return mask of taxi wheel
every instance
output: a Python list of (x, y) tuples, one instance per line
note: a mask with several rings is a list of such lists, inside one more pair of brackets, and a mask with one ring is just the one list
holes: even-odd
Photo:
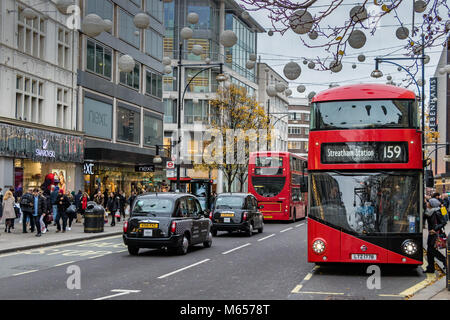
[(203, 241), (203, 246), (206, 248), (210, 248), (212, 245), (212, 235), (213, 234), (209, 233), (208, 238), (204, 243)]
[(263, 221), (261, 224), (261, 226), (262, 227), (258, 228), (258, 233), (263, 233), (264, 225)]
[(251, 225), (250, 223), (249, 228), (247, 231), (247, 236), (250, 237), (253, 235), (253, 231), (254, 231), (252, 223)]
[(132, 246), (128, 246), (128, 251), (130, 255), (138, 255), (139, 251), (139, 247)]
[(177, 249), (177, 253), (181, 255), (183, 255), (187, 254), (188, 249), (189, 245), (189, 239), (188, 239), (185, 234), (183, 237), (182, 243)]
[(211, 230), (212, 236), (216, 237), (217, 235), (217, 230)]

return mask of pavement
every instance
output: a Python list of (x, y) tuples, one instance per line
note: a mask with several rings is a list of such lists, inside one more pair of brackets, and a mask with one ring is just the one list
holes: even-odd
[[(110, 222), (104, 224), (104, 231), (99, 233), (84, 233), (84, 226), (82, 222), (73, 222), (71, 230), (64, 233), (60, 232), (56, 233), (56, 226), (50, 225), (48, 231), (40, 237), (35, 236), (36, 232), (32, 233), (28, 230), (27, 234), (22, 234), (22, 225), (17, 218), (15, 224), (15, 229), (8, 233), (4, 233), (4, 223), (0, 223), (0, 254), (51, 246), (68, 243), (107, 237), (122, 234), (123, 220), (119, 222), (113, 227), (110, 226)], [(450, 300), (450, 291), (446, 288), (447, 277), (438, 271), (436, 276), (429, 277), (415, 293), (407, 300)], [(450, 233), (450, 222), (446, 227), (446, 233)], [(426, 244), (427, 230), (424, 230), (424, 240)], [(425, 268), (426, 264), (421, 267)]]
[(60, 232), (56, 233), (57, 228), (53, 224), (48, 226), (49, 231), (44, 234), (40, 237), (36, 237), (36, 231), (32, 234), (28, 226), (26, 234), (22, 233), (22, 225), (17, 218), (15, 221), (15, 229), (11, 229), (11, 233), (5, 233), (5, 226), (3, 222), (0, 223), (0, 254), (8, 253), (12, 252), (62, 244), (106, 237), (123, 234), (123, 220), (116, 222), (115, 226), (111, 228), (110, 223), (111, 219), (109, 216), (109, 223), (105, 223), (103, 232), (95, 233), (84, 233), (84, 226), (82, 222), (77, 223), (74, 219), (70, 232), (68, 229), (65, 233)]

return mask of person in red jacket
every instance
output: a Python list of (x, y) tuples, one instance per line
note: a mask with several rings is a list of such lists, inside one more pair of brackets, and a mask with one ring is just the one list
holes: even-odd
[(87, 207), (87, 204), (89, 200), (89, 197), (87, 193), (85, 192), (84, 192), (82, 197), (81, 200), (81, 213), (83, 216)]

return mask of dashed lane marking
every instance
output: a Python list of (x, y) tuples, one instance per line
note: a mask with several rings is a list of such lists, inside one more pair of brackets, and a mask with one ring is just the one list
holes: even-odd
[(274, 236), (275, 236), (275, 234), (271, 234), (271, 235), (265, 237), (257, 240), (259, 242), (265, 240)]
[(77, 261), (70, 261), (62, 263), (61, 263), (54, 266), (55, 267), (63, 266), (63, 265), (75, 263)]
[(22, 273), (13, 274), (13, 276), (17, 276), (26, 274), (31, 273), (38, 271), (39, 270), (28, 270), (30, 271), (20, 272)]
[(205, 259), (203, 260), (188, 266), (182, 268), (169, 273), (158, 277), (158, 279), (162, 279), (170, 276), (180, 272), (198, 265), (206, 262), (210, 260), (211, 259)]
[(290, 230), (294, 228), (292, 227), (285, 229), (280, 231), (280, 233), (282, 233)]
[(302, 223), (296, 226), (294, 227), (297, 228), (304, 225), (304, 223)]
[(113, 292), (119, 292), (116, 294), (107, 296), (94, 299), (92, 300), (103, 300), (111, 298), (120, 296), (125, 295), (132, 293), (138, 293), (142, 291), (138, 290), (129, 290), (119, 289), (110, 290)]
[(227, 251), (221, 253), (224, 255), (226, 255), (227, 254), (235, 251), (245, 247), (251, 245), (251, 243), (247, 243), (243, 245)]

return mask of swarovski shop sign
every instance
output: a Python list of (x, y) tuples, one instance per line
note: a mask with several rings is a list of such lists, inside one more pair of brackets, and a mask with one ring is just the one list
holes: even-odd
[(37, 129), (26, 128), (0, 123), (0, 154), (7, 157), (24, 158), (39, 162), (71, 162), (82, 163), (84, 159), (84, 141), (83, 137), (60, 134)]

